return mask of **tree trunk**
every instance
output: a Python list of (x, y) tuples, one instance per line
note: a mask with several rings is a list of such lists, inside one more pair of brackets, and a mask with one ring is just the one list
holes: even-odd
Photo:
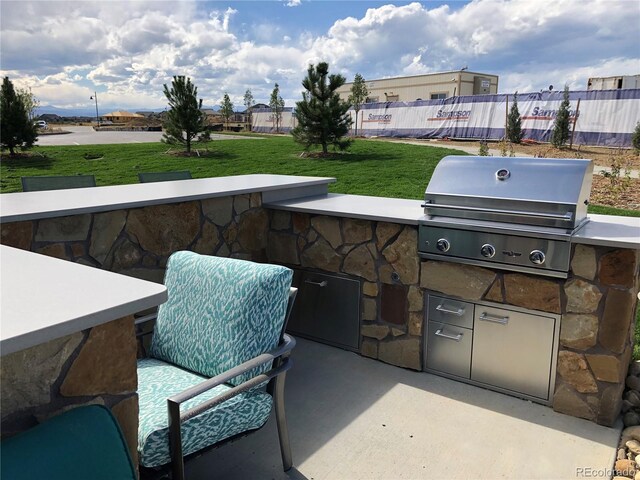
[(187, 153), (190, 153), (191, 151), (191, 137), (190, 137), (188, 132), (187, 131), (186, 142), (186, 149)]
[(357, 137), (357, 129), (358, 115), (359, 111), (357, 110), (356, 109), (356, 113), (355, 130), (355, 135), (353, 136)]
[(327, 144), (326, 141), (323, 141), (322, 144), (322, 150), (324, 154), (327, 154), (328, 152)]

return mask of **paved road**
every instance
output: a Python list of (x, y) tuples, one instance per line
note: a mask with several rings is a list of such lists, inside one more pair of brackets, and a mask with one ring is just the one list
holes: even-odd
[[(92, 127), (84, 126), (65, 126), (63, 129), (72, 133), (57, 135), (42, 135), (38, 137), (37, 145), (42, 146), (83, 145), (108, 144), (143, 143), (149, 143), (160, 142), (163, 132), (105, 131), (94, 131)], [(211, 134), (212, 140), (243, 139), (256, 139), (260, 137), (252, 137), (228, 135)]]

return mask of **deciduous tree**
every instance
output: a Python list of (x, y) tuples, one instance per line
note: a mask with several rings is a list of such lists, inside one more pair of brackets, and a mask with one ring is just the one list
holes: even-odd
[(192, 141), (201, 133), (205, 131), (206, 126), (205, 121), (206, 116), (202, 110), (202, 99), (197, 99), (197, 87), (191, 83), (191, 79), (184, 76), (174, 76), (170, 89), (165, 83), (164, 88), (164, 93), (169, 103), (170, 108), (167, 114), (167, 119), (164, 127), (165, 131), (162, 138), (162, 141), (169, 144), (182, 144), (186, 146), (186, 151), (190, 153)]
[(229, 119), (233, 116), (234, 112), (234, 106), (230, 99), (229, 94), (225, 93), (222, 101), (220, 107), (220, 113), (225, 121), (226, 129), (228, 130)]
[(284, 109), (285, 103), (280, 95), (278, 82), (277, 84), (276, 82), (274, 88), (271, 94), (270, 101), (269, 105), (272, 111), (276, 132), (279, 133), (282, 117), (282, 113)]
[(569, 98), (569, 89), (568, 85), (565, 85), (563, 95), (563, 100), (558, 110), (555, 121), (551, 139), (552, 145), (557, 148), (564, 146), (569, 139), (570, 135), (570, 124), (569, 109), (570, 105)]
[(252, 124), (252, 108), (255, 103), (254, 98), (250, 89), (247, 89), (244, 95), (244, 100), (243, 98), (245, 109), (246, 107), (246, 113), (248, 117), (249, 121), (249, 130), (251, 130)]
[(357, 129), (358, 115), (362, 105), (365, 102), (368, 95), (368, 90), (364, 78), (358, 73), (356, 73), (351, 89), (351, 93), (348, 99), (356, 114), (355, 125), (355, 136), (357, 136)]
[(342, 100), (336, 90), (345, 83), (345, 78), (341, 75), (329, 74), (329, 67), (327, 63), (321, 61), (317, 66), (309, 65), (307, 76), (302, 83), (305, 90), (303, 94), (303, 100), (296, 103), (295, 116), (299, 124), (293, 129), (292, 134), (295, 140), (304, 145), (307, 150), (312, 145), (321, 145), (323, 154), (328, 152), (328, 145), (332, 145), (341, 150), (347, 149), (352, 140), (345, 138), (353, 121), (347, 113), (350, 104)]
[(12, 83), (8, 77), (4, 77), (0, 91), (0, 143), (3, 148), (8, 148), (11, 156), (15, 155), (16, 148), (24, 150), (32, 147), (37, 138), (37, 129), (33, 122), (29, 117), (30, 110), (30, 106), (25, 104), (25, 99), (17, 93)]

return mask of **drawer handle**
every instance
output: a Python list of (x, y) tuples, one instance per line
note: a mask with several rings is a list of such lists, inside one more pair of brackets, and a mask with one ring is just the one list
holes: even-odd
[(465, 307), (460, 308), (453, 310), (455, 309), (449, 309), (444, 307), (444, 303), (443, 303), (436, 306), (436, 310), (439, 311), (443, 313), (451, 314), (459, 316), (463, 316), (465, 311)]
[(479, 319), (485, 321), (501, 324), (501, 325), (505, 325), (508, 323), (509, 317), (507, 316), (497, 316), (484, 312), (480, 315)]
[(458, 342), (462, 339), (463, 335), (463, 333), (459, 333), (457, 336), (449, 335), (443, 332), (443, 329), (439, 329), (435, 331), (435, 335), (441, 337), (449, 339)]
[(305, 280), (305, 283), (308, 284), (317, 286), (321, 288), (325, 287), (328, 283), (327, 281), (316, 282), (309, 280)]

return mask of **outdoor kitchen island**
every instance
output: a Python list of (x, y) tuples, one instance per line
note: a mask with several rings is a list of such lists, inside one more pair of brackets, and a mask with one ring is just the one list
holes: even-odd
[[(635, 312), (639, 282), (640, 218), (589, 215), (589, 221), (572, 237), (570, 268), (566, 279), (549, 277), (444, 261), (419, 259), (418, 250), (418, 226), (422, 217), (422, 201), (331, 194), (321, 196), (268, 203), (265, 207), (273, 210), (270, 239), (275, 245), (289, 245), (281, 249), (274, 248), (270, 259), (297, 268), (316, 270), (359, 279), (361, 283), (360, 326), (361, 341), (359, 350), (362, 355), (407, 368), (424, 370), (550, 405), (557, 411), (611, 426), (619, 414), (625, 379), (632, 349)], [(460, 332), (473, 338), (473, 307), (477, 318), (485, 312), (506, 311), (517, 321), (517, 315), (534, 312), (545, 321), (546, 329), (538, 336), (526, 322), (520, 324), (521, 338), (510, 337), (502, 353), (494, 344), (496, 359), (517, 364), (522, 370), (479, 381), (469, 377), (470, 345), (465, 353), (453, 351), (454, 367), (429, 365), (429, 333), (455, 337), (443, 339), (457, 349)], [(547, 338), (543, 356), (522, 362), (519, 355), (539, 336)], [(544, 388), (519, 388), (519, 378), (541, 377)], [(436, 310), (455, 310), (454, 320), (444, 323)], [(461, 356), (467, 364), (457, 371)], [(513, 358), (499, 357), (516, 351)]]
[[(304, 306), (304, 296), (310, 298), (310, 311), (324, 311), (342, 303), (342, 298), (324, 298), (322, 292), (331, 289), (332, 277), (349, 283), (349, 288), (337, 288), (331, 291), (355, 293), (355, 306), (340, 312), (345, 323), (308, 335), (346, 348), (393, 365), (421, 371), (425, 368), (425, 335), (428, 331), (428, 294), (476, 305), (495, 305), (514, 310), (522, 309), (560, 318), (561, 325), (554, 324), (548, 370), (550, 399), (536, 398), (539, 403), (549, 403), (558, 411), (611, 426), (618, 413), (632, 344), (631, 335), (638, 282), (638, 251), (640, 247), (640, 222), (637, 218), (593, 216), (571, 239), (571, 268), (565, 280), (434, 260), (422, 260), (418, 255), (418, 225), (423, 213), (420, 200), (410, 200), (328, 194), (327, 187), (335, 179), (268, 175), (188, 180), (156, 184), (97, 187), (61, 193), (41, 192), (2, 195), (2, 243), (143, 279), (161, 281), (168, 256), (176, 250), (188, 249), (199, 253), (279, 263), (295, 268), (307, 293), (301, 290), (296, 304)], [(335, 327), (357, 332), (345, 346)], [(505, 388), (511, 395), (530, 397)]]

